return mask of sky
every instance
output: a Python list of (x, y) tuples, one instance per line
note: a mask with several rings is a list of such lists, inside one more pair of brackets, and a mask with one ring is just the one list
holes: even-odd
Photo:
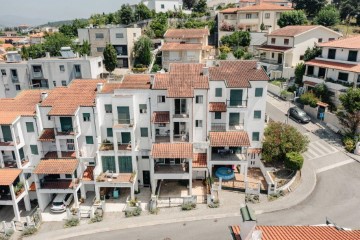
[(137, 3), (141, 0), (11, 0), (0, 0), (0, 25), (5, 26), (23, 24), (29, 24), (29, 25), (46, 23), (50, 21), (69, 20), (77, 18), (88, 18), (92, 13), (114, 12), (120, 8), (122, 4), (127, 4), (125, 3), (133, 4)]

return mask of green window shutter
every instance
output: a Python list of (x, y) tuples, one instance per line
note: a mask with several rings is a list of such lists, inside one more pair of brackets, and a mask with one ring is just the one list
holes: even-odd
[(24, 152), (23, 148), (20, 148), (19, 151), (19, 155), (21, 160), (25, 158)]
[(261, 119), (261, 111), (259, 110), (255, 110), (254, 113), (254, 119)]
[(93, 136), (86, 136), (86, 144), (94, 144)]
[(140, 128), (141, 136), (142, 137), (148, 137), (148, 128)]
[(263, 93), (263, 88), (255, 88), (255, 97), (262, 97)]
[(215, 119), (221, 119), (221, 117), (222, 113), (220, 112), (215, 112)]
[(117, 107), (118, 115), (118, 124), (130, 124), (130, 116), (129, 107)]
[(230, 90), (230, 106), (236, 107), (238, 106), (242, 106), (242, 102), (243, 90)]
[(30, 145), (31, 153), (35, 155), (36, 155), (40, 154), (38, 153), (38, 149), (37, 145)]
[(72, 118), (70, 117), (60, 117), (61, 131), (64, 132), (73, 131), (72, 120)]
[(83, 113), (83, 121), (90, 121), (90, 113)]
[(34, 132), (34, 126), (33, 122), (26, 122), (26, 126), (27, 132)]
[(259, 132), (253, 132), (252, 135), (252, 141), (259, 141)]
[(222, 97), (222, 88), (216, 88), (215, 91), (215, 97)]
[(118, 157), (119, 168), (119, 172), (122, 173), (131, 173), (133, 172), (132, 165), (132, 160), (131, 156), (120, 156), (122, 157)]
[(122, 132), (121, 135), (121, 141), (122, 139), (121, 143), (123, 144), (127, 144), (130, 143), (131, 139), (131, 134), (128, 132)]
[(107, 137), (113, 137), (113, 129), (111, 128), (107, 128)]
[(102, 164), (103, 172), (109, 171), (113, 172), (117, 172), (116, 169), (115, 161), (115, 157), (113, 156), (102, 156), (101, 161), (102, 159)]
[(238, 113), (229, 113), (229, 125), (231, 126), (235, 126), (240, 124), (240, 114)]
[(0, 127), (2, 128), (1, 129), (3, 136), (3, 141), (6, 142), (12, 142), (13, 140), (10, 126), (4, 125)]
[(112, 105), (110, 104), (105, 104), (105, 112), (108, 113), (112, 113)]

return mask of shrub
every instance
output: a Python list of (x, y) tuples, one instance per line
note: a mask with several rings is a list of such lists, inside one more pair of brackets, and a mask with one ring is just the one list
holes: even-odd
[(354, 148), (356, 148), (354, 139), (348, 136), (346, 136), (345, 138), (344, 136), (343, 143), (345, 146), (345, 150), (351, 153), (356, 149)]
[(73, 227), (78, 226), (80, 222), (78, 218), (73, 218), (66, 220), (66, 221), (64, 225), (65, 228)]
[(222, 53), (226, 53), (227, 54), (231, 52), (231, 48), (226, 45), (222, 45), (224, 46), (219, 47), (220, 52)]
[(304, 63), (298, 63), (295, 68), (295, 83), (301, 85), (302, 87), (303, 83), (303, 75), (305, 74), (306, 66)]
[(28, 227), (30, 228), (26, 228), (22, 233), (23, 236), (27, 236), (35, 234), (37, 232), (37, 228), (33, 227)]
[(208, 205), (209, 208), (218, 208), (220, 205), (218, 200), (215, 200), (209, 204)]
[(183, 211), (187, 211), (192, 210), (196, 208), (196, 203), (186, 203), (182, 204), (181, 208)]
[(218, 59), (219, 58), (221, 60), (226, 60), (227, 58), (227, 54), (223, 52), (219, 55)]
[(243, 57), (244, 60), (249, 60), (253, 58), (253, 54), (249, 53), (250, 52), (245, 52), (244, 56)]
[(151, 72), (155, 73), (161, 70), (160, 66), (158, 64), (154, 64), (152, 69)]
[(136, 207), (135, 209), (131, 210), (129, 210), (125, 211), (125, 217), (139, 216), (140, 215), (142, 211), (141, 207)]
[(238, 59), (240, 59), (244, 56), (244, 52), (241, 48), (237, 48), (233, 53), (234, 57)]
[(311, 92), (307, 92), (305, 93), (300, 96), (300, 100), (302, 104), (306, 105), (310, 105), (312, 107), (316, 107), (319, 100), (315, 95), (315, 94)]
[(296, 152), (291, 152), (286, 154), (285, 165), (288, 168), (292, 170), (301, 170), (301, 169), (303, 165), (304, 159), (302, 155), (300, 153)]
[(103, 218), (100, 214), (96, 213), (95, 213), (94, 217), (89, 220), (90, 225), (92, 223), (100, 222), (104, 219)]
[(150, 209), (149, 212), (151, 214), (156, 214), (157, 215), (160, 209), (156, 207), (157, 208)]
[(280, 197), (285, 195), (286, 194), (282, 191), (279, 191), (279, 192), (268, 195), (268, 199), (269, 201), (273, 201)]

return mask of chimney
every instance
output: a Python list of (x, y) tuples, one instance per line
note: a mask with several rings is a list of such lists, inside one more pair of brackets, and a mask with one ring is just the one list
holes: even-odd
[(97, 92), (100, 93), (101, 92), (103, 87), (103, 83), (97, 83)]
[(48, 94), (47, 92), (42, 92), (41, 95), (41, 101), (43, 101), (47, 98)]
[(51, 52), (46, 52), (45, 55), (46, 53), (46, 58), (49, 58), (47, 59), (51, 58), (50, 53)]
[(153, 85), (155, 80), (155, 75), (153, 74), (151, 75), (150, 76), (150, 84)]
[(202, 75), (207, 76), (209, 75), (209, 67), (203, 67), (202, 71)]
[(268, 27), (268, 33), (269, 35), (272, 31), (272, 27), (270, 27), (272, 26)]
[(256, 62), (256, 69), (259, 70), (261, 69), (261, 65), (260, 62)]

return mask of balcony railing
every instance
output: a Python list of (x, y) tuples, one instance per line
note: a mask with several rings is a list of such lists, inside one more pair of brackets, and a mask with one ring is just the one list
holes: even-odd
[(134, 120), (132, 119), (114, 119), (113, 122), (114, 122), (114, 126), (125, 126), (130, 127), (134, 126)]
[(176, 142), (189, 142), (189, 133), (186, 133), (182, 134), (174, 134), (173, 140)]
[(114, 149), (114, 144), (110, 142), (105, 142), (101, 143), (101, 144), (99, 148), (99, 151), (113, 151)]
[(113, 173), (109, 171), (105, 172), (103, 172), (97, 175), (96, 176), (95, 178), (96, 182), (104, 182), (121, 183), (133, 183), (134, 179), (136, 179), (136, 172), (130, 173)]
[(235, 100), (229, 99), (231, 100), (227, 100), (227, 107), (239, 108), (243, 108), (247, 107), (247, 100)]
[(11, 139), (12, 140), (8, 139), (0, 138), (0, 146), (14, 146), (14, 141)]
[(212, 153), (211, 158), (212, 161), (246, 161), (246, 155), (241, 153), (235, 153), (231, 150), (227, 150), (223, 149), (225, 150), (219, 150), (218, 153)]
[(69, 179), (41, 179), (40, 182), (40, 188), (43, 189), (72, 189), (76, 188), (79, 183), (79, 179), (73, 179), (75, 180)]
[(189, 168), (188, 164), (155, 164), (154, 169), (155, 174), (180, 174), (189, 173)]
[(54, 128), (55, 130), (55, 135), (75, 135), (77, 132), (77, 128), (75, 127), (72, 127), (68, 128)]
[(174, 111), (176, 112), (173, 114), (173, 118), (189, 118), (189, 113), (187, 112)]
[(40, 72), (33, 72), (33, 78), (43, 78), (43, 74), (42, 71), (38, 71)]
[(11, 76), (11, 79), (13, 83), (15, 83), (19, 82), (19, 80), (18, 76)]
[(211, 126), (211, 131), (218, 131), (222, 132), (226, 131), (226, 123), (212, 123)]
[(168, 134), (167, 136), (161, 135), (155, 135), (155, 142), (159, 143), (164, 142), (170, 142), (170, 137)]

